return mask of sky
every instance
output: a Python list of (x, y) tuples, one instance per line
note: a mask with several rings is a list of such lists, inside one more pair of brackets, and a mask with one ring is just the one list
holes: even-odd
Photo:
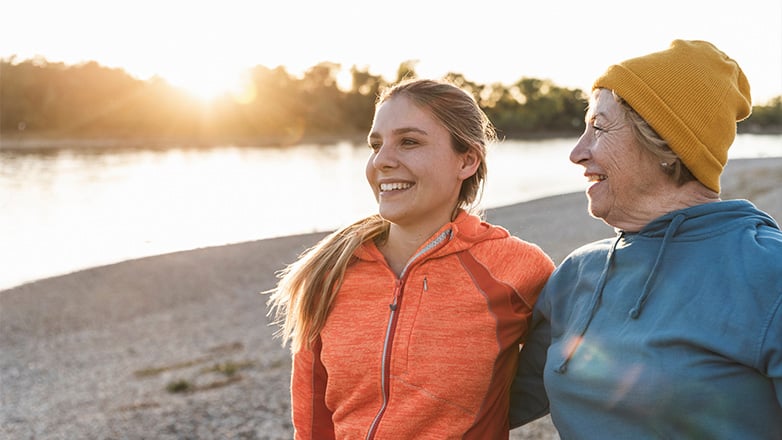
[(560, 86), (588, 90), (593, 80), (612, 63), (667, 48), (676, 38), (709, 40), (739, 63), (750, 81), (755, 105), (782, 94), (782, 0), (657, 0), (648, 3), (623, 0), (564, 1), (482, 0), (478, 2), (421, 0), (372, 1), (360, 0), (215, 1), (129, 0), (0, 0), (0, 59), (15, 56), (16, 62), (40, 56), (50, 61), (72, 64), (93, 60), (107, 67), (121, 68), (141, 80), (159, 76), (202, 97), (240, 88), (242, 73), (255, 66), (285, 67), (290, 74), (298, 75), (322, 61), (340, 64), (347, 76), (351, 65), (392, 80), (400, 63), (415, 60), (418, 76), (438, 78), (449, 72), (461, 73), (472, 82), (511, 84), (524, 77), (547, 79)]

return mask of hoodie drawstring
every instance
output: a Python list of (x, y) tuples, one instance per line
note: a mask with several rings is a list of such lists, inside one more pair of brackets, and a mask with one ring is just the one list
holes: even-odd
[[(590, 304), (589, 313), (576, 338), (574, 343), (570, 344), (565, 357), (561, 364), (554, 371), (561, 374), (566, 373), (568, 364), (573, 356), (597, 311), (607, 279), (608, 272), (617, 246), (624, 236), (624, 231), (617, 238), (610, 249), (606, 258), (606, 262), (597, 285)], [(661, 262), (668, 244), (680, 226), (686, 219), (686, 215), (680, 214), (673, 218), (665, 233), (654, 264), (646, 280), (641, 294), (636, 302), (635, 306), (629, 311), (629, 316), (633, 319), (637, 319), (641, 314), (643, 307), (651, 292), (652, 282), (656, 275), (658, 266)]]
[(622, 231), (618, 236), (609, 250), (604, 267), (594, 293), (593, 293), (591, 302), (589, 306), (589, 313), (581, 329), (578, 333), (578, 337), (574, 339), (574, 343), (568, 344), (568, 350), (562, 363), (554, 371), (563, 375), (567, 370), (567, 365), (572, 357), (588, 327), (596, 313), (597, 309), (602, 297), (602, 293), (607, 280), (607, 276), (611, 264), (613, 260), (614, 253), (617, 246), (624, 236)]
[(662, 259), (665, 250), (670, 239), (675, 233), (686, 218), (683, 214), (678, 214), (671, 222), (666, 230), (654, 264), (649, 274), (642, 290), (642, 293), (639, 297), (635, 305), (629, 312), (629, 318), (636, 319), (640, 316), (643, 307), (651, 291), (652, 282), (657, 272), (657, 269)]

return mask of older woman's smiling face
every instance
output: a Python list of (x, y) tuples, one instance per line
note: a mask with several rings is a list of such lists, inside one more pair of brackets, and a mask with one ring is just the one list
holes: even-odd
[(625, 116), (624, 110), (614, 98), (610, 90), (596, 88), (590, 99), (590, 105), (586, 117), (586, 128), (570, 155), (571, 161), (585, 168), (585, 176), (592, 184), (587, 190), (590, 215), (602, 219), (608, 224), (621, 229), (636, 230), (648, 220), (648, 213), (655, 211), (668, 180), (654, 156), (639, 145)]

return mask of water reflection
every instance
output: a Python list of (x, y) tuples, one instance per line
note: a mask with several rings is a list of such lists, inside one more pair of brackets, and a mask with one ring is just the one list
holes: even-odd
[[(370, 151), (363, 145), (339, 143), (327, 146), (305, 145), (282, 148), (247, 148), (112, 150), (43, 150), (35, 153), (0, 150), (0, 289), (42, 277), (142, 256), (284, 235), (334, 229), (375, 211), (375, 201), (364, 179), (364, 165)], [(580, 169), (566, 160), (575, 139), (554, 139), (530, 142), (507, 141), (491, 148), (488, 155), (489, 173), (482, 206), (491, 207), (582, 189), (585, 185)], [(782, 136), (751, 137), (743, 134), (731, 150), (732, 157), (782, 156)]]

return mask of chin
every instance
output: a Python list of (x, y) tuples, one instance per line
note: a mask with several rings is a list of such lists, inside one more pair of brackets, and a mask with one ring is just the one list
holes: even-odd
[(599, 208), (594, 205), (591, 199), (590, 198), (588, 208), (588, 212), (590, 216), (596, 219), (604, 220), (604, 213), (601, 212)]
[(392, 223), (395, 223), (403, 217), (397, 210), (386, 208), (380, 207), (378, 210), (378, 214), (384, 219)]

